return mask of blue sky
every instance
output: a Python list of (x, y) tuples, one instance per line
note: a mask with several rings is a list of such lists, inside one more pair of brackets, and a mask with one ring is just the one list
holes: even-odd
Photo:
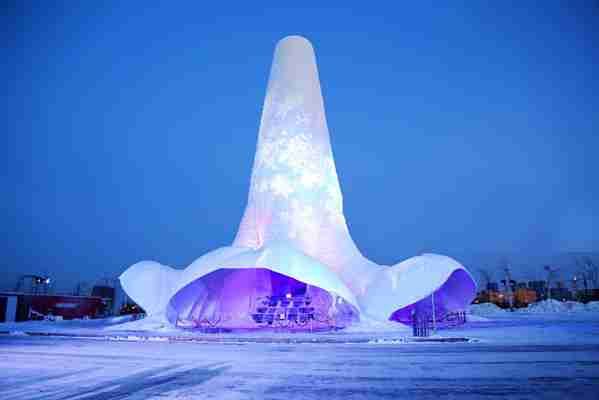
[(5, 128), (0, 149), (2, 157), (0, 223), (4, 231), (2, 287), (11, 286), (19, 273), (46, 272), (70, 290), (78, 281), (117, 275), (139, 259), (155, 259), (167, 265), (185, 266), (205, 252), (232, 242), (245, 205), (263, 98), (275, 43), (285, 35), (300, 34), (311, 40), (316, 51), (332, 143), (344, 197), (344, 208), (352, 236), (364, 254), (381, 264), (393, 264), (424, 250), (458, 256), (472, 254), (552, 254), (564, 251), (599, 251), (598, 127), (599, 81), (597, 74), (598, 7), (591, 2), (542, 2), (469, 2), (401, 4), (372, 3), (338, 6), (241, 5), (224, 2), (208, 7), (200, 2), (150, 5), (133, 2), (75, 3), (19, 2), (4, 8), (5, 46), (0, 48)]

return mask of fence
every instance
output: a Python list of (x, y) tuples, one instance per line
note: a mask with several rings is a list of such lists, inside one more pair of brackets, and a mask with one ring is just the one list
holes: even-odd
[(464, 324), (466, 321), (466, 315), (465, 311), (449, 312), (437, 318), (434, 322), (431, 314), (425, 313), (418, 313), (414, 311), (412, 313), (412, 319), (413, 337), (426, 337), (430, 336), (433, 329), (445, 329), (455, 327)]

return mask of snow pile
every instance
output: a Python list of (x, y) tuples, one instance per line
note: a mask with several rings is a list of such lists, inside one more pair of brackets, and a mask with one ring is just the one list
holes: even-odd
[(519, 312), (532, 313), (547, 313), (564, 312), (568, 310), (564, 303), (553, 299), (547, 299), (549, 300), (544, 300), (533, 304), (529, 304), (527, 308), (523, 308), (518, 310)]
[(469, 313), (466, 318), (467, 322), (485, 322), (492, 321), (492, 319), (487, 317), (484, 317), (482, 316)]
[[(515, 309), (515, 313), (526, 314), (576, 314), (593, 312), (599, 314), (599, 301), (592, 302), (585, 304), (573, 301), (566, 301), (564, 302), (552, 299), (544, 300), (528, 305), (528, 307)], [(469, 314), (474, 317), (479, 316), (487, 317), (494, 316), (504, 316), (509, 315), (509, 310), (500, 308), (492, 303), (482, 303), (480, 304), (473, 304), (469, 306)], [(470, 318), (471, 322), (477, 319)]]
[(492, 303), (482, 303), (478, 304), (471, 304), (468, 310), (469, 314), (476, 316), (481, 316), (486, 317), (496, 315), (501, 315), (506, 313), (506, 310), (502, 309), (496, 305)]
[(585, 304), (579, 302), (573, 301), (568, 301), (564, 303), (565, 308), (569, 311), (574, 312), (588, 311)]
[(568, 301), (564, 302), (552, 299), (548, 299), (535, 303), (531, 304), (526, 308), (519, 309), (518, 312), (527, 313), (575, 313), (593, 311), (594, 306), (590, 302), (591, 306), (581, 303), (573, 301)]
[(371, 318), (364, 314), (360, 315), (360, 321), (345, 328), (342, 332), (353, 333), (402, 333), (411, 332), (412, 328), (406, 325), (392, 321), (386, 320), (380, 320)]
[(585, 305), (586, 310), (592, 312), (599, 312), (599, 301), (592, 301), (594, 302), (590, 302)]
[(130, 335), (126, 336), (119, 336), (109, 337), (108, 340), (113, 341), (132, 341), (136, 342), (141, 341), (162, 342), (166, 342), (170, 340), (166, 337), (149, 337), (139, 336)]
[(407, 339), (406, 338), (394, 339), (382, 339), (378, 338), (380, 339), (374, 339), (367, 342), (369, 344), (389, 345), (390, 344), (402, 344), (409, 343)]
[(136, 320), (116, 325), (107, 326), (103, 330), (116, 331), (143, 331), (166, 332), (181, 331), (169, 323), (164, 314), (158, 314), (160, 315), (149, 316)]
[(129, 314), (124, 316), (113, 317), (98, 319), (82, 319), (60, 320), (35, 320), (15, 322), (0, 322), (0, 331), (17, 332), (25, 332), (62, 333), (87, 332), (87, 333), (103, 329), (109, 326), (123, 326), (125, 322), (129, 321), (134, 317)]

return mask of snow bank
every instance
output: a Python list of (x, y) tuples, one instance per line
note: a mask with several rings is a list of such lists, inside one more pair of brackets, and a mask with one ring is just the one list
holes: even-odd
[(169, 323), (165, 315), (161, 314), (151, 316), (147, 316), (141, 319), (135, 320), (120, 324), (105, 327), (104, 330), (113, 331), (141, 331), (164, 332), (180, 332), (182, 331)]
[(468, 313), (475, 316), (481, 316), (486, 317), (496, 315), (501, 315), (506, 313), (505, 310), (492, 303), (482, 303), (478, 304), (472, 304), (469, 306)]
[(535, 303), (531, 304), (526, 308), (519, 309), (516, 311), (523, 313), (575, 313), (592, 311), (595, 306), (591, 303), (586, 305), (582, 303), (571, 301), (564, 302), (552, 299), (548, 299)]
[[(567, 313), (571, 314), (586, 313), (599, 313), (599, 301), (591, 302), (585, 304), (573, 301), (568, 301), (564, 302), (552, 299), (549, 299), (528, 305), (528, 307), (524, 308), (515, 309), (515, 312), (521, 314), (558, 314)], [(497, 316), (504, 316), (508, 315), (509, 310), (503, 309), (492, 303), (482, 303), (480, 304), (473, 304), (469, 306), (469, 314), (472, 316), (480, 316), (484, 317)], [(471, 318), (470, 320), (475, 320)]]
[(149, 337), (141, 336), (129, 335), (127, 336), (117, 336), (109, 337), (108, 340), (113, 341), (144, 342), (142, 341), (159, 342), (167, 342), (169, 341), (168, 337)]
[(478, 315), (472, 314), (468, 314), (467, 317), (467, 322), (485, 322), (492, 321), (492, 319), (487, 317), (485, 317)]
[(585, 307), (587, 311), (595, 312), (599, 312), (599, 301), (594, 301), (586, 304)]
[(405, 344), (410, 342), (405, 338), (401, 338), (399, 339), (374, 339), (367, 342), (369, 344), (387, 345), (392, 344)]
[(361, 314), (359, 322), (351, 325), (342, 330), (342, 332), (351, 333), (411, 333), (412, 328), (403, 324), (387, 320), (380, 320), (368, 317), (367, 315)]
[(31, 332), (59, 333), (64, 332), (70, 333), (77, 332), (91, 331), (105, 328), (109, 326), (123, 326), (125, 322), (129, 321), (134, 317), (130, 315), (123, 315), (125, 316), (112, 317), (100, 319), (83, 319), (61, 320), (37, 320), (14, 322), (6, 322), (0, 323), (0, 331)]

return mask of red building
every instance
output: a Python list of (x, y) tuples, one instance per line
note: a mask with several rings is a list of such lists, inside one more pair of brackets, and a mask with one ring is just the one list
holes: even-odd
[[(11, 292), (0, 292), (0, 298), (17, 297), (16, 308), (14, 312), (16, 321), (24, 321), (30, 319), (34, 316), (59, 316), (65, 319), (71, 319), (88, 317), (91, 318), (102, 314), (105, 310), (106, 306), (105, 302), (101, 297), (91, 296), (56, 295), (44, 294), (30, 294)], [(0, 305), (8, 306), (7, 302), (1, 302)], [(7, 314), (6, 309), (5, 312), (0, 314)]]

